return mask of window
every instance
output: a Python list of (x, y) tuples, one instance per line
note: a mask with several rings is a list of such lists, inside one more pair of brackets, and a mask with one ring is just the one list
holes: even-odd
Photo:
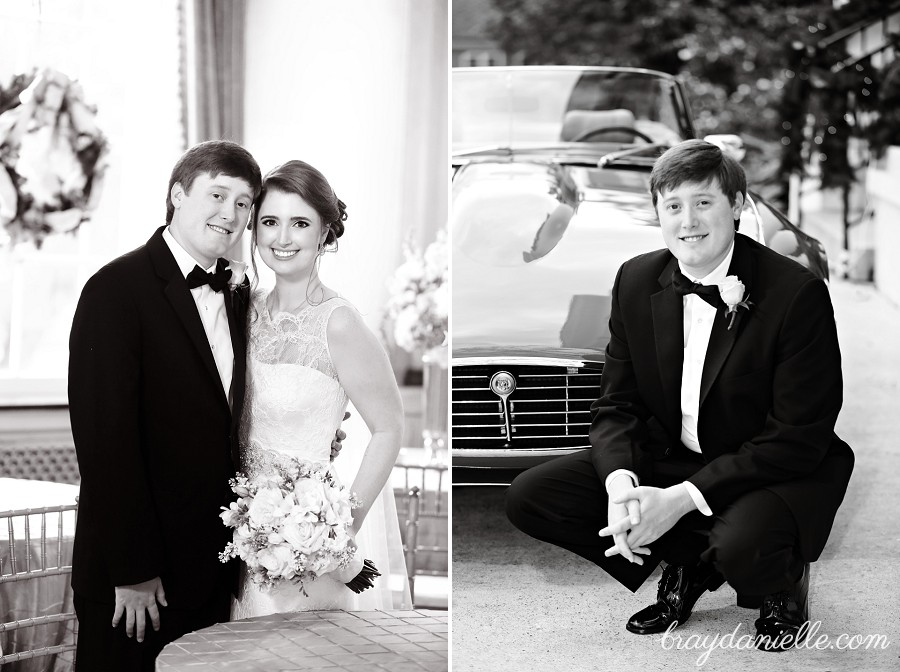
[[(177, 0), (142, 5), (137, 18), (131, 4), (110, 0), (8, 0), (0, 10), (0, 22), (4, 27), (4, 40), (0, 41), (0, 86), (6, 88), (14, 75), (51, 68), (80, 83), (86, 101), (97, 108), (96, 122), (110, 143), (97, 208), (75, 234), (49, 235), (40, 249), (28, 242), (13, 247), (0, 235), (0, 384), (0, 406), (65, 405), (69, 330), (81, 288), (90, 275), (111, 259), (145, 242), (165, 218), (163, 200), (170, 168), (183, 149), (179, 89), (179, 26)], [(135, 30), (135, 18), (140, 20), (141, 30)]]

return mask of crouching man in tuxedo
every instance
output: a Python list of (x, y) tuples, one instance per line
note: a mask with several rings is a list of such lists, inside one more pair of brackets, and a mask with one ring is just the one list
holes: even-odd
[(655, 603), (631, 616), (625, 627), (635, 634), (659, 633), (686, 622), (698, 597), (727, 581), (738, 593), (738, 604), (761, 608), (756, 624), (759, 649), (781, 651), (802, 641), (808, 619), (809, 564), (821, 554), (851, 474), (855, 457), (848, 445), (835, 435), (834, 426), (843, 401), (839, 344), (827, 285), (802, 266), (736, 232), (747, 189), (741, 165), (710, 143), (691, 139), (662, 154), (651, 173), (650, 190), (667, 248), (633, 258), (621, 266), (614, 285), (601, 397), (592, 405), (591, 448), (524, 471), (508, 489), (507, 506), (510, 521), (529, 535), (567, 549), (594, 562), (634, 592), (662, 561), (666, 562)]

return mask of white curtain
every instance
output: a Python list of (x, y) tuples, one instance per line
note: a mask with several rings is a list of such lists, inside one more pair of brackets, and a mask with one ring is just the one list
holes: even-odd
[(183, 104), (187, 125), (188, 146), (202, 141), (223, 139), (241, 143), (243, 139), (244, 65), (246, 0), (184, 0), (183, 7), (185, 22), (184, 34), (192, 39), (185, 40), (185, 98)]
[(347, 228), (337, 255), (326, 255), (322, 268), (323, 279), (357, 305), (372, 328), (377, 330), (388, 295), (387, 280), (402, 260), (402, 243), (407, 237), (426, 245), (445, 222), (447, 206), (448, 9), (446, 0), (304, 0), (249, 0), (247, 9), (245, 143), (265, 172), (288, 159), (302, 159), (321, 169), (348, 208)]

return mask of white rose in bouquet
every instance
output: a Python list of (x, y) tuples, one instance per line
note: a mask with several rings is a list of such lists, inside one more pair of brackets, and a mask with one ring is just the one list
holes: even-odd
[[(285, 541), (294, 549), (300, 552), (308, 555), (318, 549), (322, 545), (318, 541), (312, 539), (316, 529), (322, 527), (316, 525), (315, 521), (307, 521), (300, 518), (293, 517), (286, 520), (282, 529), (282, 533)], [(318, 543), (316, 549), (312, 547)]]
[(304, 521), (285, 524), (283, 534), (285, 540), (292, 548), (305, 555), (313, 555), (323, 549), (329, 537), (329, 531), (327, 527), (316, 522)]
[(323, 547), (325, 541), (328, 537), (329, 532), (326, 526), (320, 525), (314, 525), (309, 532), (302, 543), (298, 546), (298, 550), (303, 554), (310, 555), (318, 553)]
[(323, 545), (324, 549), (330, 553), (340, 554), (346, 552), (347, 548), (352, 544), (355, 549), (355, 542), (346, 527), (340, 526), (333, 528), (333, 535), (326, 538)]
[(324, 498), (322, 482), (314, 479), (302, 479), (296, 482), (294, 487), (292, 512), (318, 512), (321, 508)]
[(260, 565), (266, 569), (271, 578), (291, 578), (294, 574), (292, 569), (293, 563), (293, 552), (291, 548), (288, 544), (280, 543), (282, 544), (271, 545), (259, 550), (257, 554), (257, 559)]
[(269, 489), (260, 489), (248, 507), (248, 513), (252, 521), (257, 525), (272, 525), (279, 524), (284, 517), (290, 512), (291, 502), (286, 501), (280, 490), (273, 488)]
[(335, 526), (345, 526), (352, 524), (352, 511), (350, 501), (346, 493), (337, 488), (327, 488), (325, 493), (327, 504), (323, 509), (326, 523)]
[(225, 510), (219, 515), (225, 525), (229, 527), (236, 527), (242, 515), (240, 509), (240, 507), (237, 502), (231, 502), (228, 509)]

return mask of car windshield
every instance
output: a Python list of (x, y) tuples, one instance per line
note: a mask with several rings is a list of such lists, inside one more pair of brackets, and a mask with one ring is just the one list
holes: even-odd
[(625, 145), (657, 143), (673, 144), (693, 136), (688, 113), (676, 82), (667, 76), (647, 71), (611, 69), (539, 68), (460, 68), (453, 71), (453, 150), (459, 154), (495, 148), (515, 149), (570, 148), (586, 149), (598, 143)]

